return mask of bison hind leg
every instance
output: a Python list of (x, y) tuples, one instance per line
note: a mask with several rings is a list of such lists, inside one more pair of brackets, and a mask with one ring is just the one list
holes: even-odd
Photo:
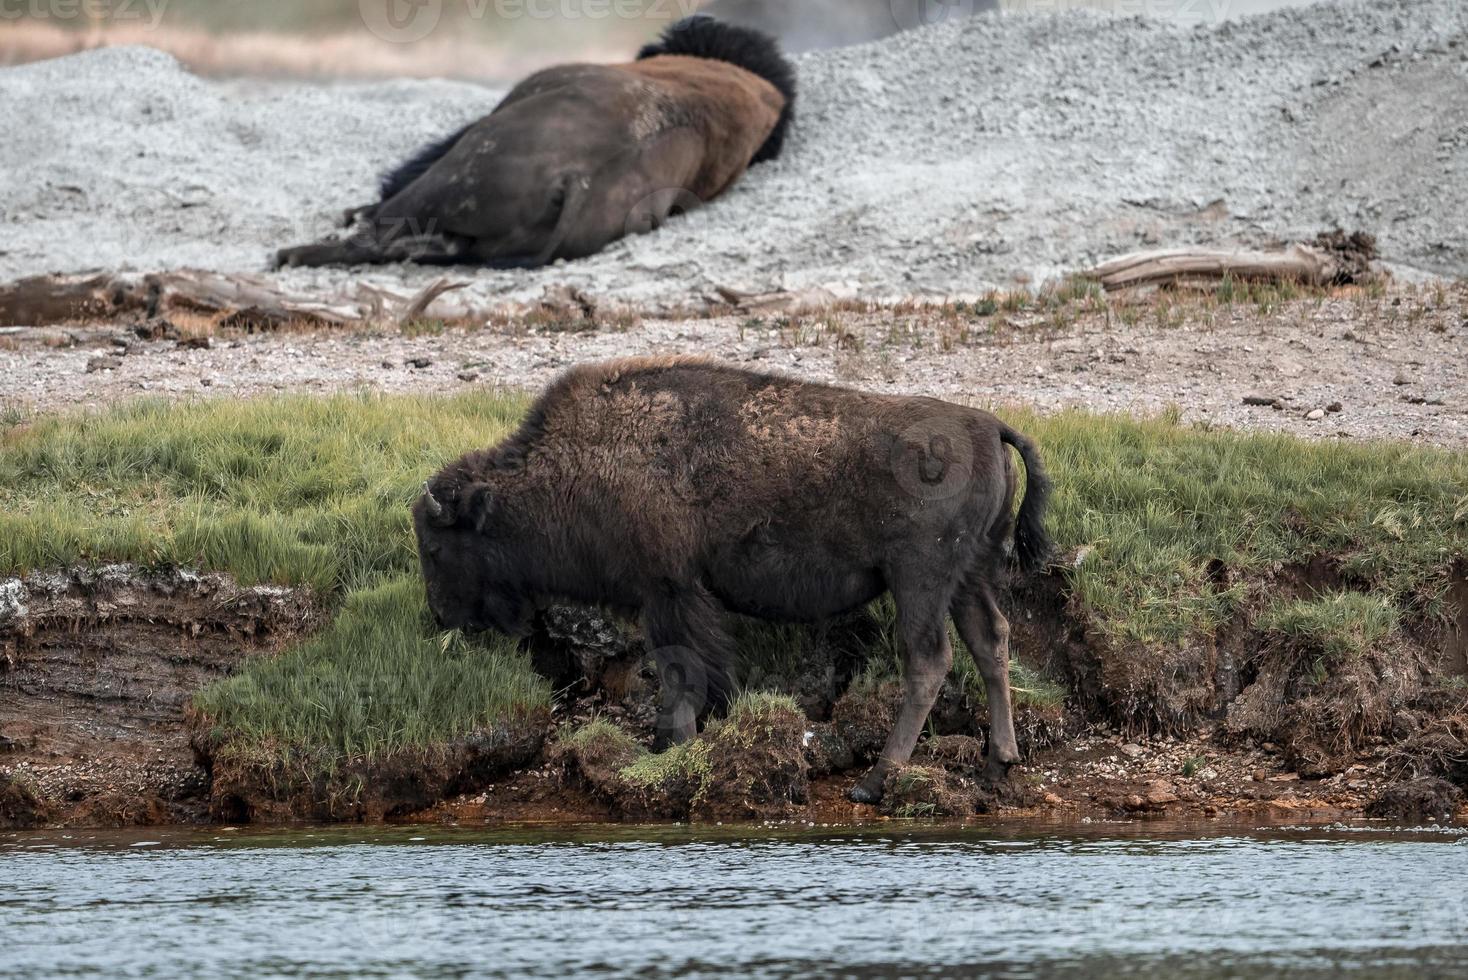
[(881, 800), (887, 774), (894, 768), (907, 764), (952, 663), (952, 649), (948, 638), (947, 615), (953, 585), (939, 581), (922, 571), (894, 577), (892, 590), (897, 609), (897, 625), (903, 653), (903, 697), (896, 721), (876, 762), (863, 779), (847, 795), (855, 803), (875, 803)]
[(1009, 677), (1009, 644), (1010, 628), (996, 601), (992, 586), (986, 582), (954, 598), (952, 613), (955, 625), (963, 642), (969, 649), (985, 683), (990, 725), (985, 775), (991, 781), (1001, 781), (1006, 777), (1009, 767), (1020, 761), (1014, 725)]

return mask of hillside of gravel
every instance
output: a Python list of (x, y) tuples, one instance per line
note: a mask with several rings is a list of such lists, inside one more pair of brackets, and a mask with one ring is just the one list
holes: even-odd
[[(972, 18), (857, 47), (803, 56), (798, 127), (783, 160), (757, 167), (727, 196), (656, 233), (617, 244), (595, 258), (532, 272), (464, 271), (471, 285), (459, 298), (484, 305), (531, 299), (554, 283), (647, 308), (694, 304), (720, 287), (753, 292), (823, 288), (840, 297), (959, 296), (1045, 279), (1136, 248), (1194, 243), (1261, 243), (1338, 226), (1374, 232), (1388, 264), (1448, 276), (1468, 274), (1468, 246), (1457, 223), (1468, 210), (1468, 10), (1457, 0), (1375, 0), (1369, 3), (1328, 3), (1195, 28), (1083, 12)], [(492, 108), (501, 93), (471, 84), (427, 81), (329, 85), (202, 80), (146, 47), (100, 50), (0, 71), (7, 137), (0, 145), (0, 281), (46, 272), (157, 271), (193, 267), (232, 273), (264, 273), (275, 248), (318, 237), (342, 209), (371, 199), (375, 176), (419, 145)], [(335, 295), (364, 282), (401, 290), (422, 286), (440, 271), (388, 267), (370, 270), (295, 271), (276, 277), (292, 289)]]

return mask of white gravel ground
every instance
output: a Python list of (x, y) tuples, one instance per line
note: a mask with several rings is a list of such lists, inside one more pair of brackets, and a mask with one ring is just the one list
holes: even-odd
[[(650, 308), (694, 303), (720, 286), (749, 291), (825, 288), (840, 296), (961, 296), (1046, 278), (1139, 247), (1193, 243), (1255, 243), (1339, 226), (1376, 232), (1389, 262), (1451, 277), (1468, 271), (1468, 7), (1459, 0), (1374, 0), (1323, 4), (1196, 28), (1088, 13), (984, 17), (800, 59), (803, 91), (797, 130), (784, 160), (755, 168), (727, 197), (655, 234), (619, 243), (595, 258), (535, 272), (466, 271), (472, 287), (458, 296), (486, 305), (537, 297), (549, 283)], [(417, 81), (332, 86), (201, 81), (158, 52), (133, 48), (104, 50), (0, 71), (6, 137), (0, 140), (0, 281), (47, 271), (206, 269), (261, 273), (274, 249), (318, 236), (342, 208), (370, 199), (375, 175), (424, 141), (490, 109), (500, 93), (469, 84)], [(437, 270), (293, 270), (279, 278), (293, 288), (339, 293), (365, 281), (403, 291), (432, 280)]]

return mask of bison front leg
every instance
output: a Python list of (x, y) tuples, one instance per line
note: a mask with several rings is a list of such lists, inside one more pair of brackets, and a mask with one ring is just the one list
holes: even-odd
[(643, 635), (656, 663), (660, 682), (660, 706), (654, 750), (660, 751), (695, 737), (699, 719), (726, 707), (733, 693), (729, 668), (735, 647), (723, 624), (723, 610), (703, 588), (674, 589), (643, 606)]
[(849, 792), (849, 799), (859, 803), (875, 803), (881, 800), (886, 776), (893, 768), (907, 764), (952, 663), (952, 651), (947, 632), (945, 603), (935, 602), (929, 597), (905, 598), (898, 594), (898, 627), (904, 650), (903, 701), (895, 724), (876, 763), (860, 783)]

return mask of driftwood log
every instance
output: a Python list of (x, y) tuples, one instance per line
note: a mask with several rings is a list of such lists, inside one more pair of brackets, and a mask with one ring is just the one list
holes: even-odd
[(1366, 281), (1374, 275), (1371, 263), (1376, 254), (1374, 240), (1370, 235), (1333, 232), (1320, 235), (1313, 244), (1296, 242), (1282, 249), (1264, 251), (1176, 249), (1132, 253), (1109, 261), (1086, 272), (1085, 277), (1098, 280), (1106, 291), (1161, 285), (1212, 285), (1226, 279), (1251, 282), (1284, 282), (1316, 286), (1339, 285)]
[(222, 316), (221, 326), (249, 329), (269, 329), (291, 322), (337, 325), (379, 322), (407, 322), (425, 316), (436, 299), (468, 284), (439, 279), (412, 295), (401, 295), (362, 284), (354, 295), (325, 298), (294, 293), (256, 277), (191, 270), (173, 273), (145, 275), (33, 276), (0, 286), (0, 327), (40, 326), (137, 314), (150, 317), (166, 315), (171, 309)]

